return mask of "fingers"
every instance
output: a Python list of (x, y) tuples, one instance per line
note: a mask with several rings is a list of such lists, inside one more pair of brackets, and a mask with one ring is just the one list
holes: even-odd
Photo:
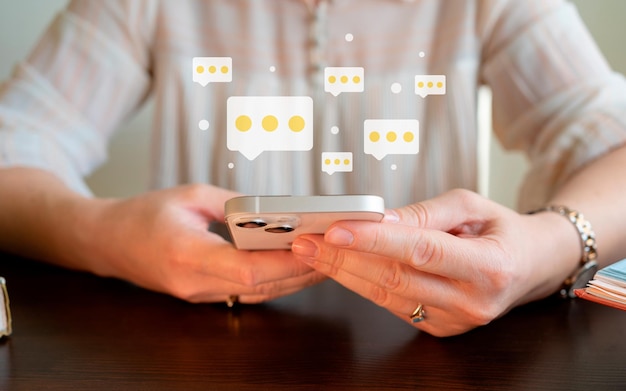
[(449, 299), (450, 293), (442, 278), (432, 274), (420, 272), (404, 264), (372, 254), (366, 254), (349, 250), (339, 249), (332, 246), (325, 246), (321, 236), (309, 235), (297, 239), (294, 243), (294, 252), (302, 254), (301, 246), (312, 246), (318, 255), (314, 257), (301, 257), (300, 259), (350, 289), (379, 305), (393, 311), (402, 312), (415, 305), (415, 296), (428, 301), (431, 305), (444, 306)]
[[(468, 301), (466, 288), (462, 284), (434, 275), (417, 271), (403, 264), (369, 254), (359, 253), (331, 247), (324, 247), (321, 237), (312, 236), (301, 240), (316, 242), (320, 249), (319, 256), (313, 261), (312, 266), (349, 289), (389, 311), (412, 326), (437, 336), (444, 336), (458, 334), (476, 326), (484, 324), (486, 320), (467, 313), (462, 304)], [(425, 317), (423, 322), (413, 323), (410, 317), (419, 304), (423, 305)], [(329, 259), (339, 259), (341, 261), (325, 262)]]
[[(320, 246), (332, 246), (358, 252), (374, 254), (401, 262), (420, 271), (462, 281), (480, 280), (485, 271), (498, 273), (503, 263), (488, 261), (501, 259), (502, 246), (500, 245), (496, 221), (503, 208), (473, 193), (462, 190), (450, 192), (431, 200), (387, 212), (383, 223), (376, 223), (360, 221), (341, 221), (334, 224), (328, 229)], [(294, 250), (297, 255), (300, 248)]]
[(213, 254), (203, 256), (204, 261), (200, 263), (202, 273), (206, 275), (218, 276), (228, 281), (247, 286), (252, 286), (306, 274), (312, 271), (310, 267), (296, 260), (291, 252), (285, 250), (269, 251), (250, 251), (236, 250), (229, 243), (216, 250), (213, 246)]
[(280, 280), (273, 281), (252, 286), (227, 281), (214, 277), (209, 277), (197, 275), (191, 277), (178, 287), (173, 287), (171, 294), (177, 297), (190, 302), (225, 302), (229, 296), (236, 295), (239, 302), (249, 304), (258, 303), (274, 299), (294, 293), (312, 285), (316, 284), (327, 278), (324, 274), (311, 270), (308, 273)]
[(227, 200), (242, 195), (239, 193), (218, 187), (201, 184), (194, 184), (172, 189), (179, 194), (189, 207), (207, 217), (211, 220), (224, 221), (224, 205)]
[[(374, 254), (395, 260), (421, 271), (463, 281), (476, 278), (475, 273), (485, 267), (480, 260), (489, 258), (485, 252), (489, 252), (491, 247), (481, 246), (481, 243), (489, 239), (477, 238), (472, 240), (461, 238), (445, 232), (428, 229), (422, 229), (400, 224), (357, 222), (341, 222), (332, 226), (324, 236), (324, 242), (320, 246), (333, 246), (353, 251)], [(471, 259), (477, 260), (478, 263), (467, 262)]]
[(477, 194), (463, 189), (457, 189), (442, 194), (434, 198), (400, 208), (387, 211), (385, 222), (393, 222), (416, 227), (433, 229), (448, 232), (466, 225), (471, 222), (484, 221), (496, 215), (500, 210), (499, 206), (493, 203), (485, 203), (485, 199)]
[[(294, 243), (294, 251), (301, 254), (301, 246), (311, 246), (315, 255), (300, 259), (356, 293), (393, 313), (403, 320), (417, 328), (438, 336), (453, 335), (487, 323), (500, 313), (501, 309), (490, 302), (490, 285), (479, 278), (465, 282), (417, 270), (403, 263), (371, 254), (358, 252), (325, 245), (322, 236), (313, 236), (299, 237)], [(419, 304), (423, 304), (426, 313), (424, 322), (412, 323), (410, 316)], [(481, 298), (486, 299), (485, 304), (477, 308), (467, 305)]]
[(229, 295), (248, 295), (240, 301), (256, 302), (282, 296), (319, 282), (327, 277), (305, 264), (296, 260), (292, 253), (286, 250), (266, 251), (248, 251), (236, 250), (232, 245), (217, 235), (205, 231), (189, 233), (187, 238), (179, 240), (168, 256), (169, 262), (163, 268), (179, 278), (161, 278), (167, 285), (166, 290), (178, 297), (192, 301), (222, 301)]

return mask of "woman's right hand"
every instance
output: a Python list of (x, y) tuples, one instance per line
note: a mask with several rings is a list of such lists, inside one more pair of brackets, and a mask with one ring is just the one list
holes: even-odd
[(286, 250), (266, 251), (246, 251), (238, 250), (220, 236), (207, 230), (212, 221), (224, 222), (224, 202), (239, 194), (212, 186), (196, 184), (147, 193), (130, 199), (98, 200), (90, 199), (80, 203), (77, 215), (81, 216), (81, 228), (78, 233), (81, 253), (89, 270), (103, 276), (117, 277), (134, 283), (145, 288), (166, 293), (191, 302), (211, 302), (226, 301), (230, 295), (238, 295), (240, 301), (246, 303), (257, 303), (293, 293), (324, 279), (323, 275), (295, 259), (291, 252)]

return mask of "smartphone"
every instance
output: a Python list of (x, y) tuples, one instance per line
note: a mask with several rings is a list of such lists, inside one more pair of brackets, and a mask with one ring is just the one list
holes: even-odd
[(237, 249), (251, 250), (290, 249), (293, 241), (297, 236), (308, 233), (322, 234), (333, 223), (340, 220), (354, 220), (381, 221), (384, 216), (384, 201), (381, 197), (373, 195), (324, 195), (322, 196), (245, 196), (232, 198), (225, 203), (225, 221), (233, 243)]

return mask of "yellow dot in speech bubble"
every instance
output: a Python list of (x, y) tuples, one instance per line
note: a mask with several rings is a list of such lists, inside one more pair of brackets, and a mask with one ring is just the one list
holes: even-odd
[(349, 159), (345, 159), (344, 161), (344, 165), (346, 165), (346, 166), (350, 164), (350, 160)]
[(237, 117), (235, 121), (235, 125), (236, 129), (242, 132), (246, 132), (247, 131), (251, 128), (252, 122), (249, 116), (245, 115), (241, 115)]
[(419, 83), (418, 81), (418, 86), (419, 88), (423, 88), (424, 87), (424, 83), (420, 81)]
[(443, 87), (443, 83), (441, 82), (437, 82), (437, 86), (438, 88), (442, 88)]
[(331, 164), (331, 160), (329, 159), (325, 159), (324, 161), (325, 165), (329, 165)]
[(198, 66), (196, 67), (196, 71), (198, 74), (202, 74), (204, 71), (204, 67), (202, 66)]
[(298, 115), (294, 115), (296, 116), (293, 116), (289, 119), (288, 124), (289, 128), (294, 132), (299, 132), (303, 130), (305, 126), (305, 122), (304, 118)]
[(341, 159), (335, 159), (334, 161), (335, 165), (339, 165), (341, 161), (339, 160)]
[(354, 76), (353, 79), (353, 83), (355, 84), (359, 84), (361, 80), (359, 76)]
[(411, 132), (405, 132), (403, 135), (403, 137), (404, 141), (408, 143), (413, 141), (414, 139), (414, 134)]
[(330, 84), (334, 84), (336, 81), (336, 77), (332, 75), (330, 77), (329, 75), (328, 81)]
[(216, 71), (216, 67), (212, 65), (212, 66), (209, 67), (209, 73), (214, 74)]
[(340, 79), (341, 83), (346, 84), (348, 81), (348, 77), (344, 75), (344, 77), (343, 75)]
[(262, 121), (262, 125), (263, 129), (269, 132), (275, 131), (278, 126), (278, 120), (275, 116), (271, 115), (268, 115), (264, 117)]
[(380, 134), (376, 131), (372, 131), (369, 135), (369, 137), (370, 141), (375, 142), (379, 141), (380, 137)]
[(386, 138), (389, 142), (394, 142), (397, 138), (397, 136), (395, 132), (391, 131), (387, 133)]
[(222, 74), (226, 74), (230, 71), (229, 70), (228, 66), (222, 66), (221, 69), (220, 68)]

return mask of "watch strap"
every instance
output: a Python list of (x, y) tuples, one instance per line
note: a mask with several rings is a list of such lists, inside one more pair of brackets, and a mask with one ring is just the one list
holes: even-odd
[(579, 235), (581, 241), (582, 253), (579, 265), (577, 267), (575, 273), (566, 279), (559, 293), (564, 298), (568, 297), (573, 298), (576, 296), (571, 287), (580, 285), (579, 279), (586, 274), (587, 270), (597, 269), (596, 259), (598, 254), (597, 250), (595, 234), (589, 221), (585, 218), (583, 214), (577, 211), (562, 205), (551, 205), (529, 212), (529, 214), (534, 214), (547, 211), (557, 213), (569, 220), (576, 229)]

